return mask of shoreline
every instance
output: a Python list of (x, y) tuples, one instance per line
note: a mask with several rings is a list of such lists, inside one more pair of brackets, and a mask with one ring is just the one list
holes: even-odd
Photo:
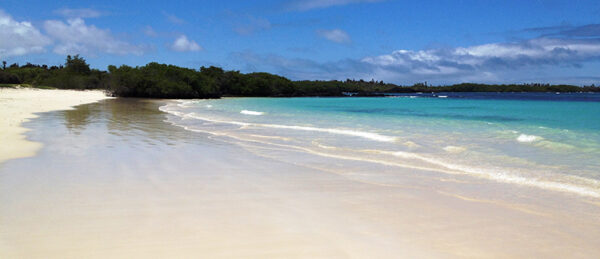
[(3, 108), (0, 111), (0, 142), (4, 144), (0, 146), (0, 164), (12, 159), (22, 158), (34, 156), (38, 150), (42, 147), (42, 143), (34, 142), (26, 139), (25, 133), (30, 130), (22, 126), (22, 124), (38, 117), (37, 113), (47, 112), (61, 110), (70, 110), (79, 105), (91, 103), (106, 99), (113, 98), (106, 95), (103, 91), (97, 90), (89, 90), (85, 91), (71, 90), (20, 88), (0, 88), (0, 104)]
[(293, 257), (343, 258), (353, 254), (359, 257), (406, 258), (510, 258), (555, 257), (592, 258), (600, 253), (595, 242), (600, 234), (596, 217), (600, 208), (595, 201), (567, 195), (475, 179), (467, 176), (445, 176), (432, 171), (405, 170), (367, 163), (325, 158), (291, 150), (272, 149), (262, 145), (254, 146), (232, 139), (222, 139), (203, 132), (193, 132), (164, 121), (174, 118), (158, 109), (167, 102), (144, 99), (117, 98), (79, 106), (71, 110), (44, 113), (23, 125), (31, 130), (26, 134), (28, 139), (43, 142), (43, 148), (33, 157), (11, 161), (0, 169), (0, 257), (33, 258), (208, 257), (288, 258)]

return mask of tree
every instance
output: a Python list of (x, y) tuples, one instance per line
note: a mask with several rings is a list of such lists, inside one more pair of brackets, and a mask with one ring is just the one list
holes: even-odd
[(68, 54), (66, 61), (65, 66), (68, 72), (72, 73), (77, 74), (87, 75), (90, 74), (90, 69), (89, 64), (87, 64), (84, 58), (79, 56), (80, 55), (76, 55), (72, 57)]
[(3, 72), (0, 72), (0, 84), (17, 84), (21, 83), (20, 79), (15, 75), (5, 72), (1, 71)]
[(6, 70), (6, 66), (7, 62), (6, 61), (2, 61), (3, 66), (3, 70)]
[(207, 67), (202, 66), (200, 69), (200, 72), (210, 77), (215, 79), (223, 77), (224, 73), (224, 71), (222, 68), (213, 66)]

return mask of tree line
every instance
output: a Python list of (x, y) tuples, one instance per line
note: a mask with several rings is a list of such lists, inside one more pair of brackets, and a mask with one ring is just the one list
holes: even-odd
[(221, 68), (213, 66), (193, 69), (153, 62), (143, 66), (133, 67), (125, 65), (117, 66), (110, 65), (107, 71), (92, 69), (82, 56), (76, 55), (67, 57), (64, 65), (56, 66), (39, 65), (28, 63), (19, 67), (17, 63), (8, 66), (4, 60), (0, 76), (0, 84), (26, 84), (63, 89), (105, 89), (113, 96), (126, 97), (169, 98), (218, 98), (224, 96), (279, 97), (314, 96), (377, 96), (388, 93), (435, 92), (600, 92), (600, 88), (594, 85), (586, 86), (538, 84), (488, 84), (466, 83), (442, 86), (431, 86), (426, 83), (419, 83), (409, 86), (401, 86), (380, 81), (350, 80), (340, 81), (336, 80), (324, 81), (313, 80), (293, 81), (281, 76), (268, 73), (242, 73), (238, 71), (226, 71)]

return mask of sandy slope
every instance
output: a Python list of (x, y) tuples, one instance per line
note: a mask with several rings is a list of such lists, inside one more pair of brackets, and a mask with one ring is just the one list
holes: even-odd
[(36, 117), (35, 113), (70, 109), (74, 106), (94, 102), (108, 98), (103, 91), (85, 91), (63, 90), (48, 90), (25, 88), (0, 88), (0, 163), (10, 159), (33, 156), (42, 144), (34, 142), (26, 140), (24, 133), (29, 130), (23, 127), (22, 123)]

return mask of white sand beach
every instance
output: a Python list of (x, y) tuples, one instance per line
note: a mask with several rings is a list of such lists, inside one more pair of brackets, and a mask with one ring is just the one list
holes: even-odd
[[(464, 175), (445, 176), (434, 171), (404, 169), (371, 163), (318, 156), (309, 153), (249, 145), (202, 132), (192, 132), (168, 123), (169, 114), (160, 111), (159, 106), (173, 102), (122, 98), (106, 100), (101, 92), (50, 91), (25, 89), (9, 90), (1, 92), (3, 113), (5, 128), (13, 127), (4, 152), (10, 154), (3, 158), (31, 156), (20, 159), (5, 160), (0, 166), (0, 258), (373, 258), (597, 258), (600, 253), (598, 242), (600, 236), (599, 207), (596, 199), (477, 179)], [(78, 106), (74, 109), (43, 113), (36, 119), (20, 123), (35, 116), (34, 112), (63, 109), (98, 100), (102, 101)]]
[(21, 126), (21, 124), (32, 119), (37, 117), (36, 113), (60, 110), (72, 109), (73, 106), (90, 103), (109, 98), (103, 91), (96, 90), (92, 91), (56, 90), (25, 88), (0, 88), (0, 144), (0, 163), (10, 159), (26, 157), (32, 156), (41, 147), (40, 143), (30, 141), (26, 140), (24, 133), (29, 130)]

